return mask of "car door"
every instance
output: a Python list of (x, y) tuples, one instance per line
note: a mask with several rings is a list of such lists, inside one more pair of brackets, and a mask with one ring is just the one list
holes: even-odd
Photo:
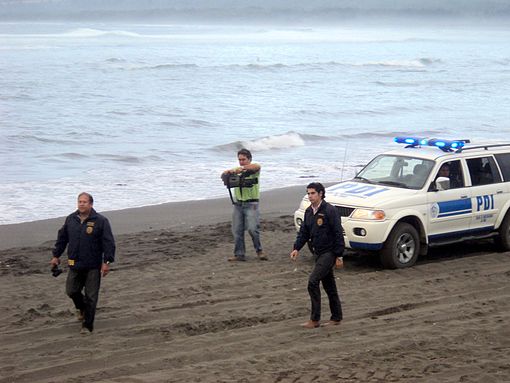
[[(466, 235), (469, 231), (472, 218), (472, 213), (473, 209), (470, 188), (466, 186), (466, 180), (464, 167), (460, 159), (438, 163), (435, 169), (430, 188), (427, 193), (428, 215), (428, 234), (429, 244), (453, 241)], [(450, 186), (445, 190), (439, 189), (436, 185), (436, 180), (440, 175), (440, 170), (445, 168), (447, 165), (449, 169)]]
[(478, 156), (480, 157), (467, 158), (466, 162), (469, 172), (471, 186), (473, 211), (471, 225), (471, 230), (476, 234), (481, 234), (488, 233), (494, 230), (494, 226), (499, 214), (501, 207), (505, 204), (507, 196), (504, 192), (504, 185), (498, 168), (496, 164), (495, 159), (491, 156)]

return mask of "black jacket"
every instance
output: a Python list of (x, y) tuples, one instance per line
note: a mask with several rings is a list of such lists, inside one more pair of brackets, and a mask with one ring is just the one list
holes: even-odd
[(301, 226), (294, 245), (294, 249), (300, 250), (305, 244), (310, 239), (315, 254), (319, 255), (327, 252), (331, 252), (338, 257), (342, 256), (344, 248), (344, 241), (340, 215), (335, 208), (335, 207), (323, 200), (316, 214), (313, 214), (313, 210), (311, 206), (306, 209), (303, 222)]
[(68, 251), (69, 266), (78, 269), (93, 269), (100, 268), (103, 262), (113, 262), (115, 254), (115, 242), (108, 219), (103, 216), (92, 209), (89, 217), (82, 224), (80, 221), (78, 210), (67, 217), (63, 226), (58, 232), (58, 236), (53, 251), (53, 255), (57, 258), (61, 256), (67, 245)]

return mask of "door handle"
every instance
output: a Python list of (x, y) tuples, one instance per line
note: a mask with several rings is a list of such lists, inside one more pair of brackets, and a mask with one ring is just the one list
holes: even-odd
[(469, 197), (467, 195), (463, 195), (459, 197), (462, 199), (465, 199)]
[(503, 192), (504, 191), (500, 190), (495, 193), (497, 194), (503, 194)]

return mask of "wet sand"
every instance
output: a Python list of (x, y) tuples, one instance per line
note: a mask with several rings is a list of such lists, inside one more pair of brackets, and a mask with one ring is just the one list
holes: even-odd
[[(94, 332), (91, 336), (81, 336), (71, 301), (64, 293), (65, 273), (55, 279), (50, 275), (48, 264), (52, 243), (62, 220), (53, 220), (46, 236), (27, 236), (14, 247), (3, 244), (0, 253), (0, 382), (390, 382), (508, 382), (510, 373), (510, 253), (497, 253), (490, 240), (434, 249), (412, 269), (383, 271), (375, 260), (352, 253), (347, 254), (345, 268), (336, 274), (346, 319), (338, 326), (306, 330), (298, 326), (309, 318), (309, 301), (306, 286), (312, 261), (307, 250), (303, 250), (299, 261), (294, 265), (288, 257), (295, 235), (291, 215), (303, 193), (303, 188), (296, 188), (291, 198), (286, 192), (274, 191), (274, 200), (266, 193), (262, 213), (262, 241), (270, 261), (257, 261), (251, 247), (246, 263), (228, 263), (233, 247), (230, 229), (230, 208), (228, 200), (199, 201), (197, 212), (184, 203), (170, 209), (144, 208), (108, 213), (117, 236), (118, 255), (110, 275), (103, 279)], [(48, 222), (0, 226), (0, 239), (33, 233), (34, 225), (49, 226)], [(327, 301), (323, 295), (323, 319), (328, 319)], [(184, 209), (176, 220), (174, 209)]]

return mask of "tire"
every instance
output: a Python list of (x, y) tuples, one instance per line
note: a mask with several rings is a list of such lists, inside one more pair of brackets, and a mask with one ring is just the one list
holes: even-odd
[(499, 249), (503, 251), (509, 251), (510, 249), (510, 212), (508, 212), (505, 217), (499, 229), (499, 234), (497, 238), (496, 236), (496, 243)]
[(420, 244), (418, 232), (413, 226), (407, 223), (401, 222), (395, 226), (388, 237), (380, 254), (381, 263), (386, 268), (393, 269), (411, 267), (416, 263), (420, 250)]

